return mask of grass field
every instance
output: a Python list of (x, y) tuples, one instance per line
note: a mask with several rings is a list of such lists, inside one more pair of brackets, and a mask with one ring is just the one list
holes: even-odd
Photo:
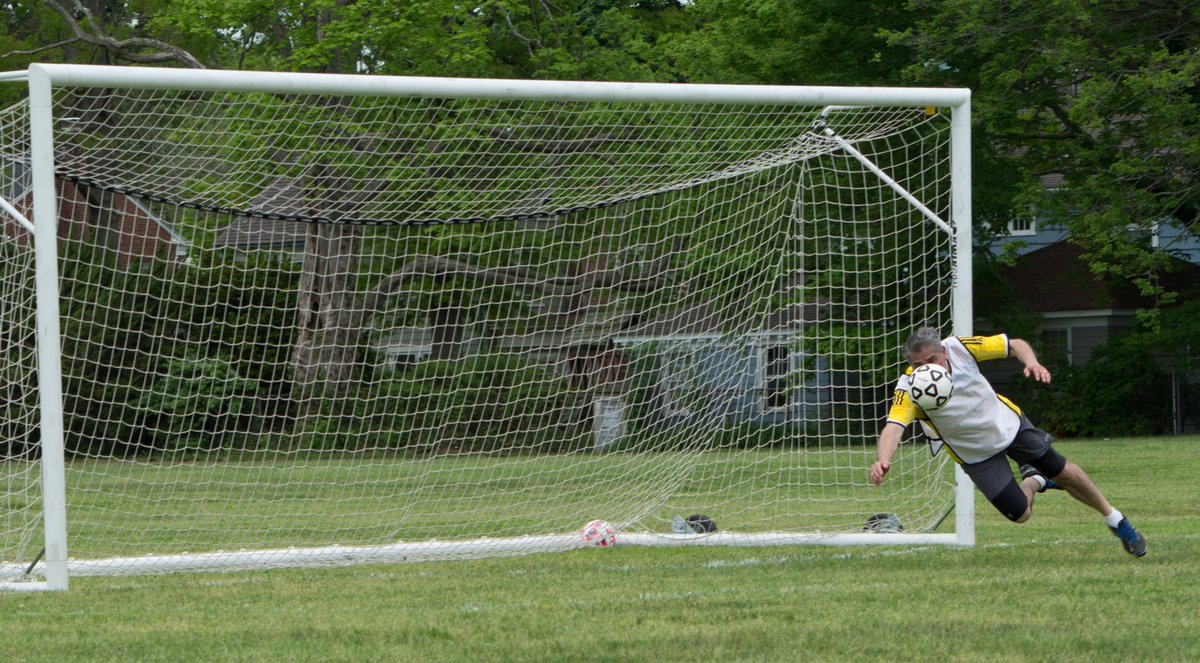
[(1150, 554), (1139, 560), (1126, 555), (1096, 515), (1058, 491), (1040, 496), (1031, 523), (1011, 525), (978, 498), (978, 545), (970, 549), (930, 548), (621, 548), (504, 559), (314, 570), (74, 579), (69, 593), (0, 594), (0, 656), (7, 661), (1002, 661), (1200, 661), (1200, 437), (1059, 442), (1058, 449), (1089, 471), (1109, 497), (1147, 536)]
[[(898, 454), (884, 490), (870, 484), (864, 471), (876, 454), (865, 444), (844, 444), (814, 452), (810, 447), (678, 452), (472, 455), (429, 457), (300, 454), (295, 457), (211, 458), (193, 461), (74, 459), (65, 468), (70, 557), (82, 561), (155, 556), (338, 546), (381, 546), (528, 536), (570, 535), (592, 518), (604, 518), (631, 532), (667, 532), (676, 513), (712, 512), (724, 530), (743, 533), (856, 531), (871, 513), (894, 512), (911, 532), (932, 529), (954, 504), (953, 470), (945, 455), (934, 460), (924, 444), (908, 445)], [(0, 491), (0, 515), (40, 508), (40, 502), (16, 491)], [(13, 551), (0, 545), (0, 573), (23, 570), (38, 549)], [(31, 529), (40, 524), (33, 514), (21, 519)], [(12, 474), (37, 475), (30, 469)]]

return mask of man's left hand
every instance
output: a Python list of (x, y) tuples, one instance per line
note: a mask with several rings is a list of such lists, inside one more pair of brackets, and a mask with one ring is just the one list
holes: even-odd
[(1026, 366), (1024, 370), (1024, 375), (1029, 378), (1048, 385), (1051, 381), (1051, 374), (1044, 366), (1035, 363)]

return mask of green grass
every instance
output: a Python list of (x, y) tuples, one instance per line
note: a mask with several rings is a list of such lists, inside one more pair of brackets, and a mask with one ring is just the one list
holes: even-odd
[[(859, 528), (868, 515), (884, 511), (896, 513), (910, 530), (930, 529), (953, 504), (953, 474), (948, 462), (934, 462), (924, 445), (905, 445), (883, 491), (870, 484), (863, 469), (874, 459), (874, 451), (860, 444), (813, 452), (810, 448), (725, 451), (541, 455), (409, 457), (363, 457), (331, 455), (181, 462), (75, 459), (67, 464), (68, 551), (78, 560), (187, 553), (319, 547), (333, 545), (374, 545), (431, 540), (446, 541), (569, 533), (598, 516), (634, 531), (666, 531), (674, 514), (712, 511), (723, 528), (747, 533), (769, 531), (845, 531)], [(37, 506), (31, 499), (19, 505), (0, 494), (0, 514)], [(37, 550), (22, 555), (0, 548), (0, 560), (24, 561)]]
[(978, 545), (973, 548), (842, 548), (668, 549), (620, 548), (518, 558), (319, 570), (74, 579), (68, 593), (0, 594), (0, 651), (6, 661), (909, 661), (1200, 661), (1200, 460), (1195, 452), (1200, 439), (1193, 437), (1060, 442), (1058, 448), (1088, 471), (1116, 506), (1128, 513), (1149, 540), (1149, 554), (1140, 560), (1127, 556), (1096, 515), (1058, 491), (1040, 496), (1031, 523), (1014, 526), (977, 499)]

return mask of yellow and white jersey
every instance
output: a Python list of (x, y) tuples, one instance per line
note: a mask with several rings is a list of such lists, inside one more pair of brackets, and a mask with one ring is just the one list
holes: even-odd
[(979, 362), (1009, 357), (1008, 337), (1002, 334), (988, 337), (948, 337), (942, 341), (942, 349), (947, 358), (954, 385), (953, 395), (947, 403), (936, 411), (925, 413), (911, 399), (911, 367), (898, 380), (887, 422), (908, 426), (915, 420), (920, 420), (930, 435), (932, 449), (935, 454), (945, 445), (957, 461), (968, 463), (980, 462), (1002, 451), (1011, 443), (1020, 425), (1020, 409), (1009, 400), (997, 394), (980, 370)]

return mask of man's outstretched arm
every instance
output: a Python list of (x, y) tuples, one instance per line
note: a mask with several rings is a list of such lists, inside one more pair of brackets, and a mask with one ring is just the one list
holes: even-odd
[(890, 469), (892, 460), (902, 439), (905, 427), (896, 422), (887, 422), (880, 433), (877, 445), (877, 459), (871, 468), (871, 480), (873, 484), (880, 485)]
[(1010, 354), (1024, 364), (1024, 376), (1046, 384), (1051, 383), (1051, 376), (1049, 371), (1039, 363), (1036, 354), (1029, 343), (1021, 339), (1015, 338), (1009, 338), (1009, 345)]

